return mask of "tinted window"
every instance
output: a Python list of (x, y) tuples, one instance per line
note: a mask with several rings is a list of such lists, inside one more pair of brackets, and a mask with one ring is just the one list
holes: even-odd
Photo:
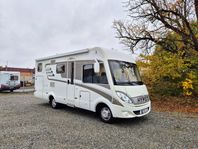
[(56, 72), (59, 73), (65, 73), (65, 64), (57, 64), (56, 68)]
[(94, 74), (93, 65), (89, 64), (91, 65), (84, 65), (83, 68), (83, 82), (88, 83), (93, 83), (93, 76)]
[(83, 82), (86, 83), (95, 83), (108, 84), (107, 78), (104, 66), (103, 64), (100, 64), (100, 72), (98, 74), (94, 73), (94, 65), (92, 64), (87, 64), (89, 65), (84, 65), (83, 68)]
[(14, 81), (18, 80), (18, 76), (10, 76), (10, 80)]
[(42, 72), (42, 63), (38, 63), (37, 70), (38, 72)]

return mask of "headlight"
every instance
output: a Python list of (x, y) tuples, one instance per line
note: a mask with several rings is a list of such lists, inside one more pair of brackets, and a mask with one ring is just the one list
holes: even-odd
[(125, 94), (122, 92), (118, 91), (116, 92), (119, 98), (125, 102), (128, 103), (132, 104), (133, 103), (131, 99)]

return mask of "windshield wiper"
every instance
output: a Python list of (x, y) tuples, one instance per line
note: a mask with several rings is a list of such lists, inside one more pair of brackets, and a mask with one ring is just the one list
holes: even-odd
[(120, 85), (129, 84), (129, 82), (116, 82), (116, 85)]
[(132, 81), (127, 83), (131, 84), (129, 85), (143, 85), (143, 82), (141, 81)]
[(143, 85), (143, 82), (141, 81), (130, 81), (132, 82), (129, 81), (127, 82), (116, 82), (116, 85)]

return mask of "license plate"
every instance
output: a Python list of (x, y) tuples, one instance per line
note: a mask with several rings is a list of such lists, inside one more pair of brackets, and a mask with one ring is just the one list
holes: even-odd
[(149, 108), (145, 108), (145, 109), (140, 110), (140, 114), (144, 114), (144, 113), (148, 112)]

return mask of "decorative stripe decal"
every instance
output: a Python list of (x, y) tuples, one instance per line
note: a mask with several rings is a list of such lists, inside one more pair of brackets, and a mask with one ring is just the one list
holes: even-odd
[(119, 105), (119, 106), (123, 106), (117, 99), (113, 98), (113, 100), (112, 104)]
[(99, 90), (85, 85), (81, 84), (75, 84), (75, 85), (86, 88), (87, 89), (92, 90), (92, 91), (97, 93), (109, 100), (111, 103), (112, 101), (112, 96), (109, 95)]
[(113, 104), (121, 106), (123, 106), (117, 99), (113, 98), (111, 98), (113, 97), (105, 93), (100, 90), (94, 88), (81, 84), (76, 83), (75, 85), (86, 88), (93, 91), (94, 92), (98, 93), (99, 94), (108, 100)]
[[(100, 90), (96, 89), (89, 86), (84, 85), (82, 84), (74, 83), (74, 85), (76, 85), (90, 90), (99, 94), (104, 97), (104, 98), (108, 100), (113, 104), (121, 106), (123, 106), (119, 101), (106, 93), (105, 93)], [(67, 83), (67, 81), (55, 79), (52, 79), (48, 77), (47, 76), (48, 80), (60, 82)]]
[(55, 79), (52, 79), (48, 77), (47, 76), (48, 80), (60, 82), (67, 83), (67, 81)]

